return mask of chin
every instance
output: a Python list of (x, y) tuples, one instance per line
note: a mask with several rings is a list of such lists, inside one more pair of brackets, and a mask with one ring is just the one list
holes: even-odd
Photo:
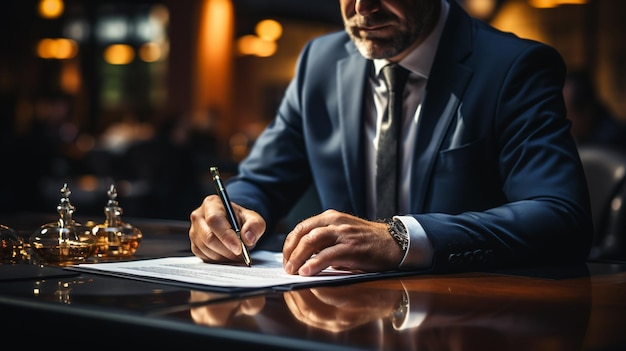
[(368, 59), (383, 59), (393, 57), (397, 55), (397, 49), (377, 44), (370, 40), (364, 40), (360, 39), (360, 40), (355, 41), (356, 46), (361, 55)]

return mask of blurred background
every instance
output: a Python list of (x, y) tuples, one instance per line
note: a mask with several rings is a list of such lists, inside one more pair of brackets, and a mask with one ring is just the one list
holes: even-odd
[[(102, 218), (109, 186), (115, 184), (124, 216), (186, 220), (207, 194), (215, 192), (207, 168), (217, 164), (225, 178), (232, 174), (262, 129), (272, 118), (286, 86), (292, 76), (299, 51), (310, 38), (343, 28), (337, 0), (294, 1), (290, 0), (8, 0), (0, 13), (2, 48), (0, 52), (0, 214), (28, 212), (55, 213), (63, 184), (68, 183), (77, 215)], [(563, 56), (570, 71), (587, 71), (593, 83), (594, 95), (619, 122), (626, 119), (626, 1), (622, 0), (458, 0), (471, 14), (503, 30), (553, 45)]]

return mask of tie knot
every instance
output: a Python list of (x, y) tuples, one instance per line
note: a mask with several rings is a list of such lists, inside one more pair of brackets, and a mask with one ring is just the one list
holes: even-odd
[(395, 63), (390, 63), (383, 67), (382, 71), (387, 87), (390, 91), (395, 92), (399, 89), (403, 87), (406, 82), (409, 73), (410, 72), (399, 65)]

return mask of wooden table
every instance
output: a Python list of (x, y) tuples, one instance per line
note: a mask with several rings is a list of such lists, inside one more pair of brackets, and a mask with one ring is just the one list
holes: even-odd
[[(492, 272), (480, 272), (444, 275), (420, 275), (325, 287), (235, 295), (198, 290), (151, 281), (143, 281), (55, 269), (47, 276), (24, 276), (20, 279), (7, 279), (13, 265), (0, 264), (0, 311), (3, 340), (14, 339), (24, 346), (101, 347), (165, 347), (215, 349), (272, 350), (291, 349), (310, 350), (626, 350), (626, 264), (610, 262), (590, 262), (580, 267), (548, 267)], [(187, 234), (188, 222), (137, 221), (136, 225), (143, 228), (144, 238), (135, 258), (139, 259), (153, 257), (190, 254)], [(401, 310), (407, 306), (408, 315)]]

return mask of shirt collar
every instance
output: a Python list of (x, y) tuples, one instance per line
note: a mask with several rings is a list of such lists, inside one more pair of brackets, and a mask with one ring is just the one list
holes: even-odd
[[(441, 0), (441, 7), (440, 16), (434, 29), (424, 41), (404, 58), (398, 63), (403, 67), (412, 72), (424, 78), (428, 79), (431, 68), (432, 67), (438, 44), (442, 34), (445, 22), (447, 18), (449, 10), (449, 5), (447, 1)], [(373, 59), (376, 75), (377, 76), (385, 65), (389, 63), (389, 61), (385, 59)]]

